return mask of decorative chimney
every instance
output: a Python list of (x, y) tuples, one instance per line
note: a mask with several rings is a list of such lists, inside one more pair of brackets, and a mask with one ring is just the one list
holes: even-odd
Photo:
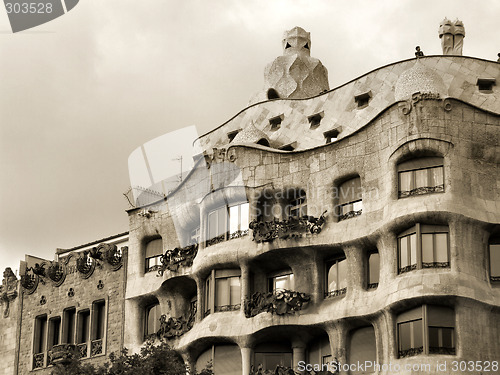
[(463, 42), (465, 35), (465, 29), (462, 21), (457, 19), (453, 22), (446, 18), (440, 23), (439, 30), (439, 36), (441, 40), (443, 55), (457, 55), (462, 56)]

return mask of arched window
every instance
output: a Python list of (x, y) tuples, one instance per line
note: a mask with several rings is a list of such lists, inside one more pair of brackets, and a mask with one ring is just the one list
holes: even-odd
[(294, 290), (294, 274), (291, 270), (282, 271), (277, 273), (272, 274), (268, 279), (268, 290), (271, 292), (278, 290)]
[(212, 364), (213, 373), (219, 375), (228, 375), (241, 374), (242, 370), (241, 352), (239, 347), (234, 344), (222, 344), (218, 345), (214, 345), (209, 348), (200, 354), (197, 359), (195, 365), (197, 373), (201, 373), (203, 369), (207, 368), (209, 364)]
[(339, 221), (343, 220), (360, 215), (362, 212), (363, 207), (362, 202), (362, 192), (361, 181), (360, 177), (356, 177), (344, 182), (339, 186), (338, 191), (338, 205), (337, 211)]
[(160, 327), (160, 320), (161, 312), (159, 302), (151, 305), (146, 308), (145, 327), (145, 337), (156, 334)]
[(346, 294), (347, 290), (347, 259), (343, 256), (327, 262), (326, 261), (325, 293), (325, 297), (333, 297)]
[(149, 241), (146, 245), (145, 258), (145, 272), (151, 272), (157, 270), (161, 265), (160, 259), (163, 254), (163, 246), (162, 239), (160, 238)]
[(424, 305), (405, 312), (399, 315), (397, 319), (398, 351), (400, 358), (417, 355), (421, 353), (426, 354), (455, 354), (455, 314), (453, 308), (438, 306), (428, 305)]
[[(365, 363), (369, 362), (374, 363), (376, 362), (376, 340), (373, 326), (359, 328), (352, 331), (351, 330), (349, 344), (349, 363)], [(371, 368), (367, 367), (365, 372), (357, 369), (351, 370), (351, 374), (363, 374), (375, 372), (373, 367)]]
[(424, 157), (422, 158), (414, 159), (398, 164), (398, 180), (399, 192), (398, 194), (400, 198), (417, 195), (439, 192), (444, 192), (444, 182), (443, 157)]
[(398, 235), (398, 273), (402, 273), (417, 269), (428, 268), (438, 268), (449, 267), (450, 263), (448, 226), (427, 225), (417, 224), (415, 226)]

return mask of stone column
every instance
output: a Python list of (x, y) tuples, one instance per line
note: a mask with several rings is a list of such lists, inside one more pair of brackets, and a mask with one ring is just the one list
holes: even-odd
[(197, 287), (197, 308), (196, 313), (195, 320), (198, 324), (203, 318), (204, 293), (203, 292), (204, 284), (203, 280), (198, 277), (195, 278), (195, 279)]
[(251, 362), (253, 351), (253, 349), (248, 347), (241, 347), (240, 350), (241, 350), (242, 370), (242, 375), (249, 375), (251, 367)]
[(293, 369), (301, 374), (304, 374), (304, 371), (298, 371), (298, 366), (299, 362), (304, 362), (304, 364), (306, 359), (305, 357), (305, 353), (306, 345), (301, 341), (296, 341), (292, 343), (293, 358), (292, 356), (293, 368), (295, 368)]
[(245, 299), (246, 300), (250, 298), (250, 270), (248, 264), (244, 263), (240, 264), (241, 270), (241, 310), (244, 314)]

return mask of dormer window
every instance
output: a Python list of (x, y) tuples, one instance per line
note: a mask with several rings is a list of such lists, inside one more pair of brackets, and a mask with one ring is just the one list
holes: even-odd
[(294, 151), (296, 147), (297, 143), (298, 142), (294, 142), (287, 144), (280, 147), (279, 146), (279, 150), (286, 151)]
[(336, 128), (323, 133), (325, 138), (326, 144), (333, 143), (331, 142), (337, 141), (339, 133), (341, 132), (341, 128)]
[(284, 118), (284, 116), (282, 113), (281, 115), (273, 117), (274, 118), (269, 119), (269, 122), (271, 126), (271, 130), (278, 130)]
[(358, 109), (359, 108), (363, 108), (367, 106), (372, 96), (371, 91), (369, 91), (354, 96), (354, 99), (357, 104)]
[(319, 126), (323, 117), (324, 117), (324, 113), (323, 111), (319, 113), (317, 113), (308, 117), (308, 121), (310, 125), (310, 128), (315, 128)]
[(478, 78), (477, 83), (478, 88), (480, 92), (485, 93), (492, 93), (493, 89), (493, 87), (496, 83), (496, 80), (493, 78)]

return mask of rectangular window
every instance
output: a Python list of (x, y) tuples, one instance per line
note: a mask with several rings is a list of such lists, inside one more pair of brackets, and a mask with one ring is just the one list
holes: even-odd
[(92, 340), (98, 340), (104, 338), (105, 326), (106, 316), (105, 301), (97, 301), (92, 304)]
[(239, 275), (234, 277), (220, 278), (216, 278), (215, 281), (216, 288), (215, 289), (215, 311), (225, 311), (239, 309), (241, 301), (240, 286), (240, 279)]
[(151, 272), (157, 270), (161, 265), (161, 258), (163, 254), (163, 242), (161, 238), (155, 239), (148, 242), (146, 246), (145, 257), (145, 272)]
[(444, 192), (444, 179), (443, 158), (439, 157), (423, 157), (398, 164), (399, 198), (404, 197), (431, 193), (436, 192)]
[(35, 321), (35, 325), (34, 348), (34, 354), (40, 353), (44, 353), (46, 351), (47, 325), (47, 315), (36, 317)]
[(213, 274), (212, 274), (207, 277), (207, 278), (205, 282), (205, 296), (204, 300), (205, 308), (204, 310), (205, 316), (210, 315), (213, 304), (213, 300), (212, 295), (213, 297), (212, 286), (212, 280)]
[(226, 234), (228, 230), (228, 210), (227, 206), (223, 206), (208, 213), (208, 245), (222, 241), (226, 239)]
[(490, 280), (494, 282), (500, 282), (500, 240), (490, 241), (489, 247), (490, 275)]
[(270, 277), (269, 280), (268, 290), (271, 292), (278, 290), (294, 290), (294, 274), (290, 272), (291, 273), (281, 273), (275, 276)]
[(363, 207), (362, 200), (362, 192), (361, 181), (360, 177), (356, 177), (344, 182), (339, 186), (338, 191), (338, 211), (339, 221), (343, 220), (360, 215), (362, 212)]
[(145, 332), (146, 336), (148, 336), (156, 334), (160, 327), (160, 323), (161, 309), (159, 303), (155, 303), (157, 304), (150, 305), (146, 310), (146, 323)]
[(79, 311), (78, 314), (78, 318), (77, 325), (78, 323), (77, 336), (77, 342), (78, 344), (85, 343), (89, 341), (90, 318), (90, 310), (86, 309), (88, 310)]
[(75, 344), (75, 328), (76, 308), (69, 308), (64, 310), (63, 315), (63, 343), (71, 344)]
[(307, 216), (307, 204), (306, 195), (304, 191), (299, 191), (297, 197), (292, 199), (289, 201), (288, 212), (288, 217), (300, 218), (306, 216)]
[(61, 318), (59, 317), (54, 317), (49, 320), (49, 332), (48, 349), (50, 350), (53, 346), (58, 345), (60, 344), (60, 340)]
[(347, 262), (345, 258), (341, 258), (327, 263), (326, 274), (325, 297), (332, 297), (346, 294), (347, 288)]
[(398, 272), (402, 273), (417, 269), (426, 268), (440, 268), (449, 267), (449, 251), (448, 226), (425, 225), (417, 224), (414, 227), (409, 229), (398, 236)]
[(379, 276), (380, 260), (379, 253), (377, 252), (373, 252), (369, 254), (368, 259), (368, 289), (372, 289), (377, 287), (379, 282)]
[(249, 204), (247, 203), (233, 206), (229, 206), (229, 228), (230, 238), (236, 238), (248, 234), (249, 224)]

